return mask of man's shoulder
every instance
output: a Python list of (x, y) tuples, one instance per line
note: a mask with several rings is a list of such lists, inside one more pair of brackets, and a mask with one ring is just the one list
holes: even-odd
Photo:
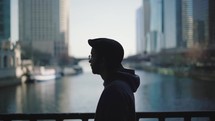
[(117, 93), (118, 92), (131, 91), (130, 87), (125, 81), (121, 80), (116, 80), (112, 81), (107, 87), (106, 85), (105, 89), (108, 93), (109, 92)]
[(128, 86), (128, 85), (125, 81), (121, 80), (115, 80), (111, 82), (107, 87), (108, 88), (120, 87), (124, 86)]

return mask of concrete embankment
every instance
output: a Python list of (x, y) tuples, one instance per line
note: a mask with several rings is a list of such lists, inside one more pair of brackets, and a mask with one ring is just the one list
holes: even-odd
[(142, 63), (132, 63), (128, 65), (132, 68), (143, 70), (150, 72), (153, 72), (161, 74), (169, 75), (173, 75), (179, 77), (185, 77), (197, 80), (210, 81), (215, 81), (215, 74), (214, 70), (213, 72), (208, 72), (205, 70), (194, 70), (187, 67), (170, 67), (166, 68), (164, 67), (154, 66), (150, 64)]
[(22, 83), (21, 78), (23, 74), (23, 72), (21, 68), (22, 67), (18, 67), (16, 68), (12, 68), (0, 69), (0, 87), (4, 87), (7, 86), (20, 84)]
[(0, 87), (4, 87), (9, 86), (21, 84), (21, 80), (17, 78), (13, 77), (7, 77), (5, 78), (0, 78)]

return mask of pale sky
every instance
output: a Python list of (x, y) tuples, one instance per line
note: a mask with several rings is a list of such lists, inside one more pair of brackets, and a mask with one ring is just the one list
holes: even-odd
[[(101, 37), (111, 38), (116, 40), (120, 42), (123, 46), (125, 51), (125, 57), (132, 54), (135, 54), (136, 50), (136, 12), (138, 8), (142, 5), (142, 0), (70, 0), (70, 55), (77, 57), (87, 57), (90, 53), (91, 48), (86, 41), (89, 39)], [(14, 41), (18, 40), (18, 21), (17, 17), (18, 11), (18, 0), (11, 0), (11, 5), (14, 7), (11, 7), (12, 16), (11, 21), (12, 19), (12, 30), (11, 30), (13, 34), (11, 38)]]
[(142, 5), (142, 0), (88, 0), (90, 1), (84, 0), (71, 0), (70, 9), (71, 7), (70, 16), (71, 14), (70, 27), (70, 54), (76, 57), (87, 57), (90, 53), (91, 48), (86, 41), (89, 39), (101, 37), (111, 38), (116, 40), (120, 42), (123, 46), (125, 51), (125, 56), (132, 55), (130, 54), (135, 54), (136, 50), (136, 14), (136, 10)]

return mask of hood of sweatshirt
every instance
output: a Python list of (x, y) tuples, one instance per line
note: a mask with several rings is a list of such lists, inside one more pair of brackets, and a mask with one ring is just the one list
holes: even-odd
[(116, 72), (116, 73), (115, 79), (118, 79), (127, 82), (125, 83), (129, 83), (128, 84), (131, 88), (133, 92), (137, 92), (136, 91), (138, 88), (140, 84), (140, 79), (138, 75), (136, 75), (134, 70), (128, 69), (123, 68), (123, 69), (120, 70)]
[(117, 80), (125, 81), (130, 87), (131, 88), (133, 92), (137, 92), (136, 91), (138, 88), (140, 84), (140, 79), (138, 75), (136, 75), (134, 70), (122, 68), (122, 69), (119, 70), (114, 73), (109, 79), (109, 80), (104, 82), (104, 85), (105, 87), (109, 85), (112, 81)]

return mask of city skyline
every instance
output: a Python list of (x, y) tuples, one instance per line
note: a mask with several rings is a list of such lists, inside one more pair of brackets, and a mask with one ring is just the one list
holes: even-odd
[[(164, 49), (166, 50), (171, 49), (172, 52), (176, 51), (180, 49), (185, 51), (188, 49), (197, 48), (201, 49), (206, 48), (214, 48), (214, 37), (212, 33), (214, 33), (214, 20), (212, 8), (215, 6), (213, 0), (154, 0), (143, 0), (142, 13), (138, 11), (137, 17), (139, 17), (139, 20), (136, 26), (141, 25), (142, 28), (137, 29), (138, 33), (144, 33), (137, 35), (137, 43), (143, 43), (143, 46), (138, 46), (138, 52), (139, 54), (147, 52), (148, 53), (159, 53)], [(141, 22), (140, 18), (143, 19)]]
[[(142, 4), (142, 0), (130, 1), (125, 1), (121, 0), (115, 1), (114, 0), (108, 1), (103, 1), (95, 0), (88, 3), (83, 0), (71, 0), (69, 4), (70, 4), (70, 37), (69, 42), (70, 40), (69, 51), (70, 55), (77, 57), (87, 57), (89, 54), (90, 48), (87, 44), (87, 40), (91, 38), (103, 37), (107, 37), (115, 39), (121, 43), (124, 47), (125, 51), (125, 56), (132, 55), (136, 53), (136, 24), (135, 26), (136, 18), (136, 11)], [(18, 32), (18, 22), (16, 19), (12, 19), (12, 27), (13, 35), (11, 38), (12, 41), (16, 41), (19, 39)], [(11, 3), (13, 11), (13, 18), (17, 17), (18, 0), (11, 0)]]

